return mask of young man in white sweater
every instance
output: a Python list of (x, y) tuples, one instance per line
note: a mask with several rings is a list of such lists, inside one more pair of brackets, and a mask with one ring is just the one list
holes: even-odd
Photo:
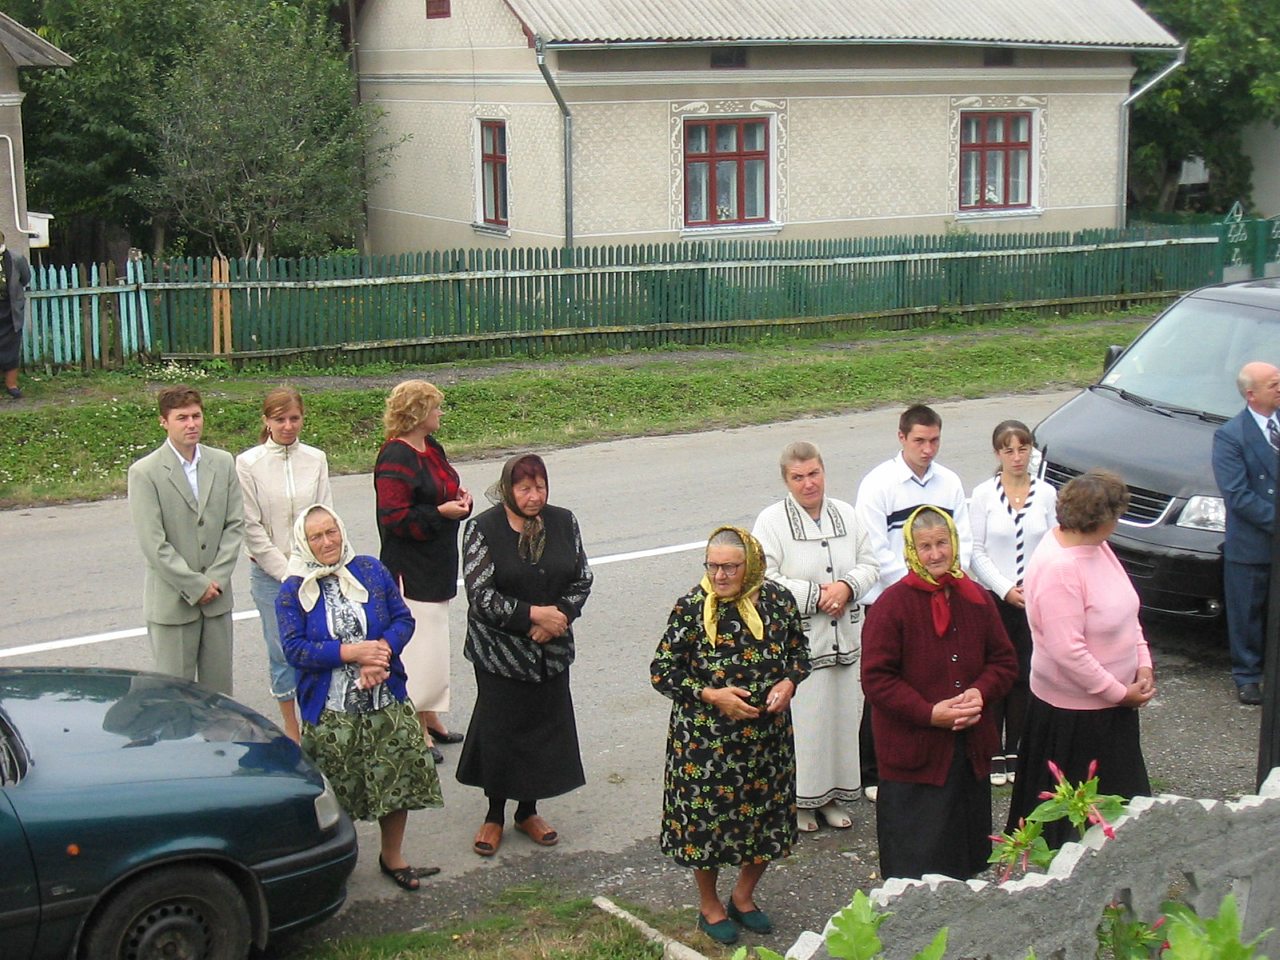
[[(868, 609), (882, 591), (906, 575), (903, 538), (903, 525), (912, 512), (921, 505), (931, 504), (948, 512), (954, 520), (959, 537), (961, 566), (968, 568), (971, 558), (972, 538), (964, 489), (958, 475), (935, 461), (941, 442), (941, 417), (927, 405), (919, 404), (907, 408), (900, 416), (897, 436), (901, 449), (895, 456), (875, 467), (864, 477), (859, 487), (855, 507), (858, 518), (867, 535), (879, 566), (879, 580), (859, 599)], [(864, 795), (874, 802), (878, 777), (869, 719), (864, 710), (860, 741)]]

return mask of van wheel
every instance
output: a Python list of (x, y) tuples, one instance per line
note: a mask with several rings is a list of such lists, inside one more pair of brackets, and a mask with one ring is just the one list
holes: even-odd
[(251, 932), (249, 912), (237, 886), (219, 870), (206, 866), (183, 866), (158, 869), (135, 879), (113, 894), (90, 924), (79, 954), (88, 960), (245, 960), (249, 953)]

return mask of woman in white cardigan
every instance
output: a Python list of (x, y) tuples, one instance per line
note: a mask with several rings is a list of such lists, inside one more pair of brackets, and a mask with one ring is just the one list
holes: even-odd
[(280, 709), (285, 733), (297, 743), (301, 739), (296, 704), (296, 671), (284, 658), (274, 604), (288, 567), (295, 521), (301, 512), (313, 504), (333, 505), (326, 454), (299, 441), (303, 423), (303, 403), (299, 391), (285, 385), (271, 390), (264, 399), (260, 443), (237, 456), (236, 465), (244, 501), (244, 543), (252, 561), (249, 572), (250, 590), (259, 614), (269, 662), (271, 692)]
[(990, 705), (1001, 739), (1003, 753), (992, 758), (990, 778), (993, 785), (1002, 785), (1013, 780), (1026, 710), (1032, 646), (1022, 587), (1026, 566), (1044, 534), (1055, 525), (1056, 490), (1048, 483), (1035, 477), (1033, 466), (1035, 455), (1031, 431), (1019, 420), (1005, 420), (993, 430), (992, 444), (1000, 465), (994, 476), (975, 487), (970, 499), (969, 518), (973, 536), (972, 572), (977, 580), (994, 595), (1006, 631), (1015, 648), (1020, 666), (1017, 681), (1004, 701)]
[(816, 831), (818, 813), (831, 827), (848, 828), (852, 822), (838, 802), (857, 799), (861, 791), (858, 732), (864, 702), (858, 668), (861, 652), (862, 609), (857, 602), (878, 580), (879, 567), (867, 537), (851, 504), (825, 496), (825, 470), (819, 449), (809, 442), (795, 442), (785, 447), (780, 459), (781, 475), (789, 491), (786, 498), (761, 512), (752, 531), (766, 553), (766, 577), (787, 588), (795, 597), (808, 639), (811, 674), (798, 690), (791, 706), (797, 758), (797, 818), (800, 831)]

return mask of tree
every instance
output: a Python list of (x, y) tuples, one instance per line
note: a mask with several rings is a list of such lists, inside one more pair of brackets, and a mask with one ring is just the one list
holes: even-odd
[(152, 172), (140, 179), (132, 193), (148, 211), (225, 255), (240, 256), (322, 252), (337, 241), (350, 243), (362, 217), (365, 166), (376, 174), (385, 167), (394, 143), (370, 148), (378, 132), (379, 112), (356, 104), (354, 81), (332, 25), (318, 4), (294, 5), (278, 2), (222, 2), (219, 20), (207, 24), (205, 43), (171, 71), (154, 99), (142, 105), (141, 113), (153, 143)]
[[(1237, 199), (1249, 199), (1251, 164), (1242, 152), (1241, 133), (1248, 124), (1261, 120), (1280, 121), (1280, 4), (1224, 0), (1144, 0), (1146, 10), (1187, 45), (1186, 64), (1138, 101), (1133, 108), (1129, 183), (1141, 207), (1172, 210), (1183, 160), (1203, 157), (1211, 176), (1210, 206), (1223, 211)], [(1158, 61), (1140, 57), (1140, 67), (1147, 71), (1160, 65)]]
[[(24, 71), (22, 80), (27, 93), (23, 108), (28, 195), (33, 207), (56, 213), (63, 236), (74, 223), (89, 233), (101, 235), (103, 224), (118, 225), (140, 240), (147, 234), (149, 216), (132, 195), (132, 180), (151, 169), (151, 139), (138, 119), (140, 106), (153, 97), (171, 68), (192, 47), (200, 45), (206, 16), (201, 4), (171, 0), (60, 0), (24, 0), (13, 12), (26, 25), (77, 59), (77, 65), (63, 69)], [(88, 255), (102, 255), (99, 248)]]

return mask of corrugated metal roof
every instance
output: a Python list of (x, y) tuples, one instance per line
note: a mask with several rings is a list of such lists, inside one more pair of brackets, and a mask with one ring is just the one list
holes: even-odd
[(530, 31), (550, 43), (611, 43), (725, 41), (881, 41), (1013, 43), (1072, 46), (1177, 47), (1178, 41), (1131, 0), (826, 0), (506, 0)]
[(0, 13), (0, 43), (19, 67), (43, 67), (72, 66), (76, 60), (5, 14)]

